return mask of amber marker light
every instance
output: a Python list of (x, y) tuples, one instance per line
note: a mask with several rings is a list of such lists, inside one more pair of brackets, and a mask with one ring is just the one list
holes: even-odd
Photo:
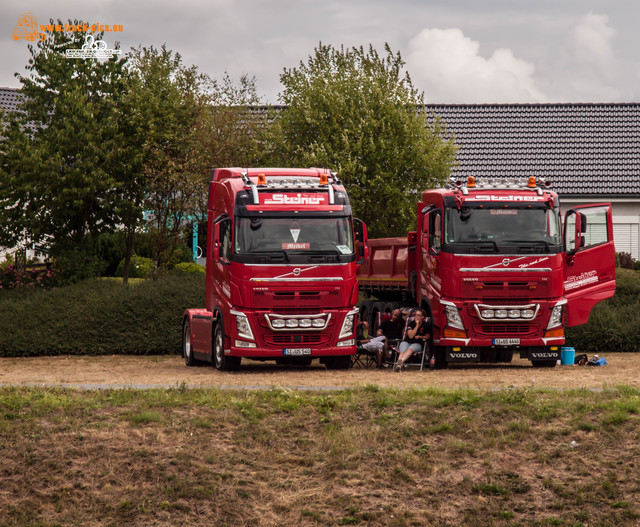
[(471, 176), (468, 176), (467, 181), (467, 187), (470, 188), (475, 188), (476, 186), (475, 177)]
[(528, 187), (531, 188), (536, 188), (536, 180), (535, 176), (530, 176), (528, 179)]
[(320, 177), (320, 184), (323, 185), (328, 185), (328, 176), (325, 174), (321, 174)]
[(259, 174), (258, 177), (258, 185), (266, 185), (266, 178), (265, 174)]
[(559, 327), (554, 329), (548, 330), (545, 331), (545, 338), (560, 337), (564, 337), (564, 327)]
[(460, 330), (451, 328), (445, 328), (444, 331), (444, 337), (447, 338), (467, 338), (466, 332), (464, 330)]

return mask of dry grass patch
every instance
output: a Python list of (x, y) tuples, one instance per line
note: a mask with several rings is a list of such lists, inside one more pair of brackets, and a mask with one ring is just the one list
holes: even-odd
[(198, 389), (86, 391), (28, 388), (0, 388), (0, 526), (111, 525), (369, 525), (374, 526), (451, 525), (635, 525), (640, 521), (639, 446), (640, 392), (628, 386), (596, 392), (584, 390), (564, 391), (513, 388), (487, 392), (468, 390), (397, 390), (368, 387), (331, 393), (302, 392), (279, 389), (243, 392)]

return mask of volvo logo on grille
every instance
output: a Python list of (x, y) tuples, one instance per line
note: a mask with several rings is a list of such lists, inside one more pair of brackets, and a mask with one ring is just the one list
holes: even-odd
[(293, 274), (296, 276), (299, 276), (301, 272), (301, 269), (300, 268), (296, 268), (293, 270)]
[(508, 258), (506, 258), (502, 260), (502, 264), (505, 268), (506, 267), (510, 264), (510, 259)]

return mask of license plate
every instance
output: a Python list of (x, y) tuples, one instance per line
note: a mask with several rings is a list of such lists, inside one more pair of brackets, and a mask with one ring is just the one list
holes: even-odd
[(494, 339), (493, 340), (493, 345), (507, 346), (520, 345), (520, 339), (518, 338), (496, 338)]
[(298, 356), (311, 355), (311, 348), (288, 348), (290, 349), (285, 349), (283, 350), (283, 354), (289, 356)]

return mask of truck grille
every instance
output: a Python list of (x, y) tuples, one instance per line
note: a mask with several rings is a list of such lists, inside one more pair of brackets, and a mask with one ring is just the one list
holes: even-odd
[(539, 326), (536, 324), (514, 324), (487, 323), (483, 324), (472, 325), (475, 333), (489, 336), (502, 335), (524, 335), (535, 334), (538, 330)]
[(318, 333), (320, 334), (298, 334), (294, 335), (288, 334), (278, 334), (268, 335), (264, 337), (266, 344), (274, 346), (297, 344), (324, 344), (328, 342), (329, 338), (329, 334)]

